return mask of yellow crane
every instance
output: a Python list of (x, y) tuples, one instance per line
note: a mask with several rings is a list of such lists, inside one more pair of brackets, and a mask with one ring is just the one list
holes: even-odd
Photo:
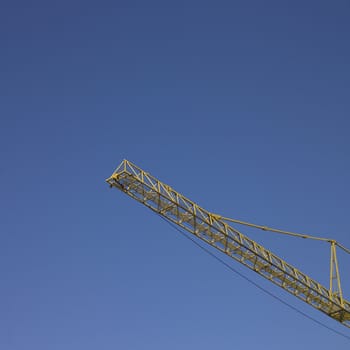
[[(305, 302), (346, 326), (350, 328), (350, 302), (343, 298), (336, 250), (337, 246), (350, 254), (349, 249), (332, 239), (323, 238), (274, 229), (220, 216), (204, 209), (167, 185), (127, 160), (123, 161), (106, 181), (111, 187), (115, 187), (173, 223), (179, 226), (267, 279)], [(300, 237), (326, 241), (330, 243), (331, 250), (330, 269), (330, 284), (327, 288), (248, 237), (229, 224), (234, 223), (274, 232)]]

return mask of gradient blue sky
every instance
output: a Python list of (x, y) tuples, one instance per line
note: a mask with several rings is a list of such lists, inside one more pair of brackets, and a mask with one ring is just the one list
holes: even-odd
[[(286, 229), (333, 237), (349, 247), (350, 107), (350, 6), (349, 1), (8, 1), (0, 4), (0, 150), (1, 154), (0, 181), (0, 348), (5, 350), (108, 349), (244, 349), (347, 348), (349, 342), (303, 318), (234, 275), (175, 232), (156, 216), (118, 191), (109, 189), (104, 181), (124, 157), (129, 159), (211, 211), (236, 218)], [(249, 231), (245, 232), (324, 284), (328, 283), (329, 253), (326, 244)], [(345, 328), (233, 262), (232, 266), (318, 320), (350, 335)], [(344, 293), (350, 299), (350, 257), (340, 253)]]

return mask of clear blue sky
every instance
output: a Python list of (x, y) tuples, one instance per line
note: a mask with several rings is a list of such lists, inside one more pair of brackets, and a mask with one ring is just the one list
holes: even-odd
[[(350, 109), (350, 5), (347, 1), (4, 1), (0, 6), (0, 150), (1, 154), (0, 177), (0, 348), (5, 350), (148, 349), (293, 349), (297, 348), (338, 349), (349, 347), (349, 342), (303, 318), (233, 274), (198, 249), (149, 211), (116, 190), (110, 190), (104, 181), (124, 157), (131, 160), (209, 210), (239, 219), (296, 231), (333, 237), (349, 247)], [(245, 232), (324, 284), (328, 283), (329, 248), (322, 243), (281, 237), (266, 232)], [(233, 262), (238, 270), (318, 320), (350, 335), (347, 329)], [(339, 255), (345, 297), (350, 298), (350, 256)]]

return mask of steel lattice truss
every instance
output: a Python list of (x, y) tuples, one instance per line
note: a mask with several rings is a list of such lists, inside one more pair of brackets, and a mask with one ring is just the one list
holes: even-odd
[(342, 298), (330, 292), (327, 288), (300, 271), (231, 226), (217, 215), (210, 213), (168, 186), (125, 159), (107, 181), (111, 187), (115, 187), (162, 216), (234, 259), (241, 263), (300, 299), (350, 328), (350, 303)]

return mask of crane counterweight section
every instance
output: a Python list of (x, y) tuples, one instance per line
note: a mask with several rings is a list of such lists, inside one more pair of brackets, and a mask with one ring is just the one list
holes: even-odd
[[(350, 328), (350, 303), (342, 297), (338, 268), (334, 250), (334, 263), (335, 268), (331, 267), (333, 274), (331, 278), (331, 286), (334, 279), (337, 278), (337, 292), (333, 293), (332, 288), (328, 289), (279, 257), (245, 235), (229, 224), (230, 219), (223, 218), (202, 208), (173, 189), (141, 169), (127, 160), (124, 160), (106, 181), (111, 187), (115, 187), (155, 212), (199, 238), (277, 285), (317, 309)], [(265, 226), (261, 226), (244, 223), (265, 230), (270, 230)]]

